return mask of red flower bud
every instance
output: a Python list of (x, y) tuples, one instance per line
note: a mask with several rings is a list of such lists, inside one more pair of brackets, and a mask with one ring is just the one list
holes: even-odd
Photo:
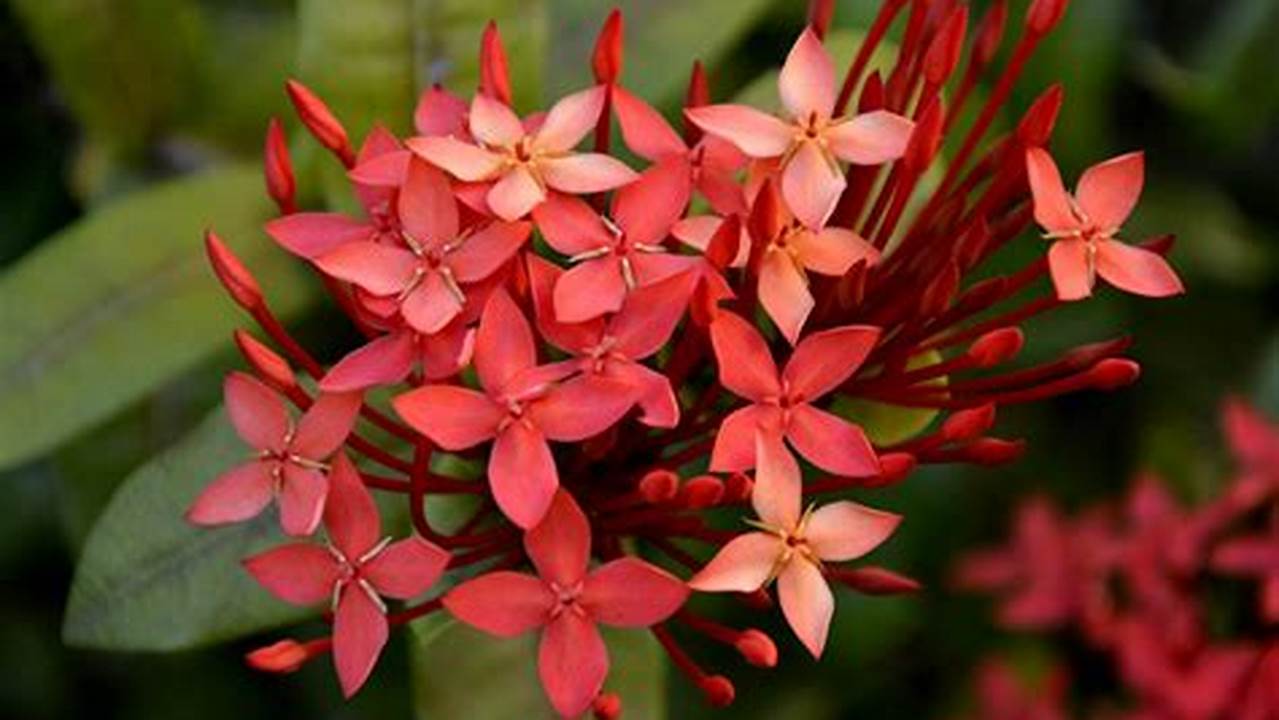
[(234, 331), (233, 338), (242, 355), (254, 370), (256, 374), (276, 389), (283, 393), (296, 386), (296, 378), (287, 361), (278, 354), (244, 330), (238, 329)]
[(731, 705), (735, 698), (735, 686), (726, 678), (719, 675), (705, 677), (699, 681), (699, 686), (707, 700), (713, 707), (722, 708)]
[(874, 488), (885, 487), (896, 484), (911, 474), (917, 466), (917, 460), (912, 454), (903, 452), (885, 453), (879, 457), (880, 467), (879, 475), (864, 480), (859, 483), (860, 486)]
[(622, 711), (623, 707), (621, 698), (616, 693), (602, 693), (595, 700), (592, 707), (592, 711), (596, 720), (616, 720), (622, 716)]
[(264, 301), (259, 284), (244, 265), (215, 233), (211, 230), (206, 230), (205, 239), (206, 252), (215, 274), (232, 299), (243, 308), (251, 312), (261, 307)]
[(507, 57), (496, 23), (491, 20), (484, 30), (481, 41), (480, 70), (480, 92), (490, 96), (508, 105), (512, 105), (512, 92), (510, 82)]
[(728, 503), (733, 503), (742, 502), (748, 500), (752, 492), (754, 483), (750, 477), (743, 473), (734, 473), (729, 476), (725, 482), (725, 486), (723, 502)]
[(674, 499), (679, 490), (679, 478), (677, 474), (668, 470), (654, 470), (646, 474), (639, 483), (639, 490), (645, 501), (651, 504), (660, 504)]
[(969, 440), (980, 436), (992, 427), (996, 418), (996, 405), (992, 402), (976, 408), (972, 408), (956, 412), (949, 416), (944, 422), (941, 429), (941, 435), (948, 442), (956, 442)]
[(939, 96), (932, 98), (922, 113), (908, 144), (902, 161), (906, 169), (913, 174), (922, 173), (932, 162), (941, 146), (945, 116), (945, 107)]
[(969, 18), (967, 5), (959, 5), (952, 10), (934, 37), (924, 58), (924, 72), (927, 82), (933, 86), (942, 86), (957, 67), (961, 56)]
[(245, 658), (247, 663), (256, 670), (275, 673), (285, 674), (297, 671), (311, 656), (307, 649), (303, 644), (291, 639), (284, 639), (273, 644), (252, 651), (246, 654)]
[(680, 503), (691, 509), (702, 509), (718, 505), (724, 497), (725, 491), (724, 483), (719, 478), (709, 475), (702, 475), (693, 478), (686, 482), (680, 489), (678, 498)]
[(265, 140), (264, 155), (264, 174), (267, 191), (283, 214), (292, 214), (296, 209), (296, 184), (286, 140), (281, 124), (278, 119), (273, 117), (269, 122)]
[(345, 129), (324, 102), (309, 89), (296, 80), (290, 79), (286, 84), (286, 90), (300, 119), (320, 144), (336, 155), (347, 168), (353, 167), (355, 163), (355, 155)]
[(1064, 100), (1063, 88), (1059, 83), (1051, 86), (1038, 97), (1027, 111), (1019, 123), (1016, 132), (1018, 140), (1024, 147), (1041, 147), (1047, 143), (1052, 134)]
[(973, 65), (979, 69), (989, 65), (997, 53), (1002, 41), (1006, 28), (1008, 16), (1008, 7), (1007, 0), (996, 0), (989, 8), (979, 24), (974, 43), (972, 58)]
[(1038, 35), (1044, 35), (1051, 31), (1064, 15), (1068, 5), (1068, 0), (1035, 0), (1026, 14), (1026, 26), (1031, 33)]
[(1140, 377), (1140, 365), (1136, 362), (1128, 359), (1118, 358), (1107, 358), (1098, 362), (1089, 372), (1092, 386), (1096, 389), (1106, 391), (1118, 389), (1132, 384)]
[(1009, 440), (988, 437), (976, 440), (964, 450), (971, 461), (981, 465), (992, 466), (1009, 463), (1018, 460), (1025, 452), (1025, 442), (1021, 440)]
[(832, 577), (853, 590), (869, 595), (894, 595), (918, 592), (923, 586), (917, 581), (908, 577), (876, 566), (851, 569), (842, 569), (832, 572)]
[(771, 668), (776, 666), (778, 659), (778, 651), (776, 646), (769, 636), (757, 629), (747, 629), (741, 632), (734, 644), (735, 648), (746, 662), (757, 667)]
[(738, 254), (741, 241), (741, 222), (738, 216), (732, 214), (722, 222), (709, 241), (705, 253), (706, 260), (719, 270), (724, 270)]
[(969, 347), (968, 356), (978, 368), (987, 368), (1004, 363), (1016, 356), (1024, 345), (1025, 340), (1023, 332), (1017, 327), (1005, 327), (988, 332), (980, 337)]
[(603, 84), (612, 84), (618, 81), (623, 67), (623, 19), (619, 9), (614, 8), (604, 23), (596, 42), (592, 58), (592, 65), (596, 82)]

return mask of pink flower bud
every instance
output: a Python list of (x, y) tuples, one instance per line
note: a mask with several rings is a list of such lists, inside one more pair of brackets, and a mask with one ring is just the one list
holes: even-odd
[(254, 370), (256, 374), (277, 390), (284, 392), (296, 386), (296, 378), (287, 361), (247, 332), (238, 328), (234, 333), (233, 338), (242, 355)]
[(1006, 464), (1018, 460), (1025, 452), (1025, 442), (1021, 440), (1014, 441), (988, 437), (978, 439), (966, 448), (966, 454), (971, 461), (981, 465), (992, 466)]
[(726, 678), (719, 675), (704, 677), (698, 684), (708, 701), (713, 707), (722, 708), (731, 705), (735, 698), (735, 686)]
[(265, 182), (268, 193), (283, 214), (290, 214), (296, 210), (296, 184), (286, 140), (281, 124), (278, 119), (273, 117), (269, 123), (265, 140), (264, 155), (264, 172)]
[(509, 106), (512, 102), (512, 92), (510, 82), (507, 57), (496, 23), (491, 20), (484, 30), (481, 42), (480, 69), (480, 92), (496, 99)]
[(742, 502), (748, 500), (753, 489), (754, 484), (752, 479), (747, 475), (743, 473), (734, 473), (729, 476), (725, 482), (725, 486), (723, 502), (728, 503), (733, 503)]
[(596, 82), (603, 84), (611, 84), (616, 83), (622, 71), (623, 63), (623, 35), (624, 25), (620, 10), (614, 7), (606, 20), (597, 39), (592, 57), (592, 66)]
[(775, 644), (768, 635), (758, 629), (747, 629), (741, 632), (734, 644), (735, 648), (746, 662), (757, 667), (771, 668), (776, 666), (778, 659), (778, 652)]
[(296, 80), (290, 79), (286, 85), (287, 92), (300, 119), (320, 144), (338, 157), (347, 168), (353, 167), (355, 163), (355, 155), (346, 131), (325, 103), (308, 88)]
[(725, 489), (724, 483), (719, 478), (709, 475), (702, 475), (693, 478), (686, 482), (680, 489), (678, 498), (681, 503), (691, 509), (702, 509), (718, 505), (724, 497)]
[(1024, 345), (1025, 340), (1023, 332), (1018, 327), (1006, 327), (991, 331), (983, 335), (973, 342), (968, 351), (968, 356), (978, 368), (986, 368), (1001, 364), (1008, 361), (1017, 355)]
[(957, 67), (961, 56), (969, 18), (967, 5), (958, 5), (950, 13), (934, 37), (924, 58), (924, 74), (928, 83), (933, 86), (942, 86)]
[(639, 483), (639, 492), (649, 504), (658, 504), (671, 501), (679, 491), (679, 478), (677, 474), (669, 470), (654, 470), (646, 474)]
[(894, 595), (918, 592), (923, 586), (913, 579), (877, 566), (870, 566), (852, 569), (841, 569), (832, 576), (846, 586), (861, 593), (869, 595)]
[(996, 405), (992, 402), (979, 407), (963, 410), (950, 415), (942, 425), (941, 434), (944, 439), (949, 442), (955, 442), (964, 441), (978, 437), (990, 429), (996, 418)]
[(1064, 15), (1068, 5), (1068, 0), (1035, 0), (1026, 14), (1026, 26), (1031, 33), (1038, 35), (1044, 35), (1051, 31)]
[(1001, 44), (1007, 23), (1008, 15), (1008, 7), (1007, 0), (996, 0), (988, 9), (981, 21), (977, 30), (973, 48), (973, 64), (978, 68), (984, 68), (993, 60)]
[(602, 693), (595, 700), (592, 707), (593, 716), (598, 720), (616, 720), (622, 716), (623, 705), (620, 697), (614, 693)]
[(1140, 365), (1136, 362), (1128, 359), (1118, 358), (1108, 358), (1100, 361), (1090, 370), (1091, 383), (1093, 388), (1104, 391), (1115, 390), (1133, 384), (1139, 377), (1141, 372)]
[(243, 308), (251, 312), (261, 307), (263, 303), (263, 298), (259, 284), (244, 265), (215, 233), (211, 228), (205, 232), (206, 253), (216, 276), (233, 300)]
[(1058, 83), (1052, 85), (1038, 97), (1027, 111), (1017, 126), (1016, 134), (1019, 142), (1026, 147), (1041, 147), (1047, 143), (1052, 134), (1064, 100), (1063, 87)]
[(293, 639), (284, 639), (273, 644), (252, 651), (246, 654), (245, 658), (248, 664), (255, 669), (260, 671), (283, 674), (291, 673), (297, 671), (311, 656), (306, 647)]

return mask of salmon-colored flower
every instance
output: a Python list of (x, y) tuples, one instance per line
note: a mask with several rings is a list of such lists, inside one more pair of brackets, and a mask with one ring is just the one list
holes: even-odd
[(536, 129), (527, 128), (509, 107), (499, 100), (484, 94), (474, 95), (469, 114), (469, 131), (477, 142), (473, 144), (452, 136), (427, 136), (410, 139), (407, 144), (416, 153), (464, 182), (493, 182), (487, 194), (488, 206), (496, 216), (509, 221), (518, 220), (546, 199), (549, 189), (574, 194), (602, 192), (613, 189), (632, 181), (636, 174), (620, 161), (600, 153), (574, 153), (573, 148), (594, 128), (603, 107), (606, 88), (599, 86), (567, 96), (552, 107)]
[(800, 342), (780, 374), (764, 339), (752, 325), (733, 313), (723, 312), (711, 326), (711, 339), (719, 366), (721, 385), (752, 403), (727, 415), (720, 428), (711, 456), (712, 471), (740, 471), (750, 469), (756, 461), (754, 436), (758, 430), (780, 441), (784, 437), (807, 459), (828, 472), (855, 477), (875, 475), (880, 470), (876, 453), (860, 427), (812, 405), (854, 374), (877, 343), (881, 331), (871, 326), (847, 326), (814, 333)]
[(221, 475), (202, 492), (187, 512), (188, 521), (201, 525), (217, 525), (242, 521), (258, 515), (274, 498), (279, 505), (281, 528), (290, 535), (302, 536), (311, 534), (319, 524), (329, 490), (325, 460), (344, 443), (354, 424), (361, 404), (360, 395), (352, 393), (321, 395), (296, 424), (291, 420), (283, 398), (260, 381), (244, 373), (236, 372), (229, 375), (224, 384), (226, 408), (237, 434), (257, 452), (257, 457)]
[(1178, 294), (1184, 291), (1180, 279), (1159, 253), (1121, 243), (1116, 237), (1138, 201), (1144, 182), (1144, 157), (1142, 153), (1132, 153), (1095, 165), (1084, 173), (1073, 196), (1065, 190), (1060, 173), (1051, 156), (1042, 148), (1030, 148), (1026, 154), (1027, 171), (1034, 198), (1035, 219), (1046, 232), (1045, 237), (1054, 241), (1049, 251), (1049, 265), (1058, 297), (1065, 302), (1091, 296), (1097, 275), (1123, 290), (1143, 296), (1162, 297)]
[(584, 375), (565, 380), (576, 371), (570, 364), (536, 365), (536, 345), (526, 319), (505, 291), (498, 291), (490, 298), (480, 322), (475, 344), (475, 366), (483, 393), (456, 385), (427, 385), (396, 397), (393, 404), (400, 417), (446, 450), (462, 450), (489, 440), (495, 440), (487, 468), (494, 499), (505, 515), (522, 528), (532, 527), (542, 519), (560, 482), (548, 441), (576, 442), (598, 434), (617, 422), (636, 401), (631, 384), (595, 375)]
[(405, 600), (421, 595), (441, 577), (449, 557), (448, 552), (417, 536), (394, 542), (382, 535), (377, 507), (354, 466), (343, 454), (338, 456), (333, 464), (331, 499), (323, 517), (329, 538), (329, 545), (293, 544), (276, 548), (244, 560), (246, 569), (270, 592), (286, 602), (305, 606), (327, 601), (332, 602), (334, 632), (333, 649), (335, 666), (344, 694), (349, 697), (359, 690), (371, 672), (389, 635), (384, 597)]
[(860, 165), (879, 165), (902, 157), (914, 128), (913, 121), (891, 112), (880, 110), (852, 117), (832, 117), (837, 95), (835, 69), (829, 56), (812, 29), (805, 29), (789, 53), (778, 80), (779, 93), (786, 115), (781, 119), (744, 105), (714, 105), (686, 109), (687, 116), (703, 130), (733, 142), (743, 153), (757, 159), (780, 158), (783, 197), (797, 218), (811, 229), (824, 227), (846, 185), (838, 162), (842, 160)]
[(739, 536), (727, 544), (688, 584), (695, 590), (707, 592), (754, 592), (776, 578), (781, 607), (794, 633), (815, 657), (821, 656), (834, 610), (834, 598), (823, 575), (822, 563), (854, 560), (879, 546), (895, 531), (901, 517), (845, 500), (815, 508), (802, 509), (802, 478), (798, 464), (777, 437), (758, 431), (754, 438), (757, 467), (751, 501), (759, 519), (752, 523), (761, 530)]

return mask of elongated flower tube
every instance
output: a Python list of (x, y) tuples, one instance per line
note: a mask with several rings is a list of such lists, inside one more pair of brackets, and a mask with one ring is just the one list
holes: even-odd
[[(915, 467), (942, 463), (999, 464), (1017, 460), (1026, 443), (999, 424), (999, 408), (1077, 392), (1117, 390), (1141, 375), (1125, 337), (1087, 344), (1031, 365), (1016, 362), (1037, 317), (1074, 297), (1092, 274), (1124, 289), (1172, 290), (1171, 237), (1121, 245), (1114, 230), (1135, 208), (1139, 187), (1132, 159), (1105, 165), (1106, 182), (1087, 180), (1069, 197), (1046, 159), (1063, 93), (1048, 87), (1020, 120), (1005, 107), (1025, 63), (1066, 6), (1037, 1), (1008, 54), (1000, 52), (1008, 8), (998, 2), (970, 36), (967, 10), (952, 0), (889, 0), (848, 68), (837, 68), (824, 46), (837, 3), (817, 2), (780, 69), (781, 115), (716, 97), (705, 67), (694, 65), (681, 119), (665, 117), (627, 84), (647, 59), (625, 57), (625, 22), (611, 14), (587, 64), (599, 84), (538, 108), (514, 108), (508, 56), (495, 24), (482, 35), (479, 91), (433, 85), (409, 108), (415, 134), (400, 138), (381, 128), (353, 139), (324, 101), (295, 83), (289, 88), (306, 128), (345, 168), (357, 213), (302, 206), (276, 125), (267, 140), (267, 179), (282, 216), (265, 224), (270, 238), (313, 270), (358, 340), (334, 355), (315, 355), (275, 317), (267, 288), (210, 232), (209, 251), (216, 275), (261, 331), (236, 336), (254, 371), (228, 380), (231, 421), (259, 455), (193, 500), (192, 521), (216, 525), (249, 518), (278, 498), (287, 531), (332, 537), (334, 553), (316, 544), (249, 562), (257, 578), (284, 600), (308, 604), (340, 585), (333, 635), (271, 641), (247, 658), (252, 666), (281, 674), (332, 651), (347, 694), (367, 680), (385, 629), (441, 612), (499, 637), (540, 632), (536, 665), (550, 711), (616, 717), (625, 710), (596, 627), (651, 634), (681, 674), (716, 707), (734, 702), (733, 667), (707, 667), (698, 640), (729, 646), (747, 664), (768, 668), (789, 661), (796, 646), (815, 656), (826, 650), (842, 592), (892, 595), (921, 589), (907, 574), (874, 563), (900, 521), (888, 502), (852, 503), (844, 494), (907, 482)], [(381, 566), (394, 545), (340, 539), (364, 500), (351, 483), (407, 506), (415, 558), (429, 566), (407, 583)], [(1061, 567), (1043, 566), (1012, 617), (1041, 623), (1074, 609), (1058, 597)], [(780, 612), (798, 641), (712, 618), (710, 592), (730, 592), (756, 613)], [(868, 72), (870, 58), (908, 5), (901, 50), (881, 74)], [(1217, 558), (1224, 572), (1254, 573), (1263, 555), (1244, 542)], [(989, 261), (1014, 241), (1040, 249), (1022, 268), (992, 272)], [(457, 494), (475, 499), (446, 533), (426, 510)], [(1021, 566), (999, 560), (987, 573), (1003, 579)], [(1160, 269), (1159, 289), (1127, 259)], [(881, 424), (884, 417), (909, 417), (912, 433)], [(1049, 533), (1026, 552), (1033, 560), (1057, 537)], [(293, 433), (285, 401), (305, 412)], [(321, 418), (329, 429), (318, 442), (309, 427)], [(353, 645), (350, 616), (368, 636)], [(922, 181), (944, 163), (939, 184)], [(1032, 232), (1037, 218), (1052, 244)]]

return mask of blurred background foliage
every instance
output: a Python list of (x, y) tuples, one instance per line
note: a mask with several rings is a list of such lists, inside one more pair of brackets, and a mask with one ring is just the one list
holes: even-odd
[[(351, 339), (333, 335), (316, 287), (259, 232), (269, 212), (256, 164), (267, 117), (290, 117), (281, 82), (296, 75), (323, 94), (358, 137), (376, 121), (405, 131), (418, 90), (438, 79), (465, 93), (474, 85), (478, 35), (489, 16), (502, 23), (522, 109), (587, 82), (589, 45), (612, 3), (570, 0), (9, 0), (0, 6), (0, 81), (6, 89), (0, 123), (9, 158), (0, 171), (0, 488), (0, 566), (7, 590), (0, 597), (0, 705), (15, 718), (407, 717), (512, 717), (529, 715), (527, 648), (493, 646), (446, 625), (397, 634), (376, 678), (353, 703), (342, 705), (325, 662), (285, 679), (252, 674), (241, 664), (246, 632), (286, 621), (290, 615), (257, 610), (255, 590), (232, 580), (235, 556), (264, 539), (262, 528), (198, 545), (172, 515), (232, 449), (219, 422), (203, 420), (217, 405), (220, 375), (235, 365), (228, 332), (240, 320), (204, 268), (199, 232), (213, 223), (258, 270), (276, 307), (331, 356)], [(1032, 673), (1040, 654), (1033, 643), (991, 630), (982, 603), (948, 593), (946, 573), (959, 551), (1002, 536), (1008, 509), (1027, 492), (1044, 489), (1071, 505), (1118, 492), (1139, 466), (1163, 471), (1186, 498), (1209, 495), (1224, 460), (1215, 426), (1216, 406), (1226, 392), (1247, 395), (1279, 414), (1279, 82), (1279, 4), (1273, 0), (1074, 0), (1066, 21), (1038, 55), (1012, 106), (1018, 112), (1049, 83), (1061, 81), (1068, 96), (1053, 147), (1070, 175), (1096, 161), (1139, 146), (1149, 151), (1150, 183), (1129, 235), (1177, 232), (1175, 262), (1191, 289), (1185, 298), (1152, 304), (1109, 293), (1034, 324), (1026, 359), (1084, 341), (1130, 332), (1146, 376), (1134, 389), (1002, 410), (1000, 430), (1032, 440), (1026, 459), (1005, 469), (931, 468), (873, 502), (908, 515), (900, 534), (877, 561), (921, 578), (929, 590), (910, 600), (842, 596), (826, 659), (815, 665), (781, 629), (783, 664), (770, 674), (744, 668), (719, 648), (698, 648), (742, 682), (734, 718), (951, 717), (967, 707), (969, 673), (983, 652), (1008, 649)], [(718, 98), (745, 88), (780, 59), (804, 20), (799, 0), (627, 0), (627, 84), (667, 110), (676, 109), (693, 58), (709, 62)], [(683, 680), (673, 676), (662, 696), (663, 660), (642, 644), (617, 648), (630, 685), (660, 690), (629, 694), (630, 717), (713, 717)], [(307, 204), (336, 203), (340, 179), (288, 120)], [(874, 0), (841, 0), (835, 24), (854, 33), (874, 16)], [(85, 539), (115, 494), (88, 570), (70, 591)], [(1043, 250), (1029, 237), (1003, 259), (1011, 265)]]

